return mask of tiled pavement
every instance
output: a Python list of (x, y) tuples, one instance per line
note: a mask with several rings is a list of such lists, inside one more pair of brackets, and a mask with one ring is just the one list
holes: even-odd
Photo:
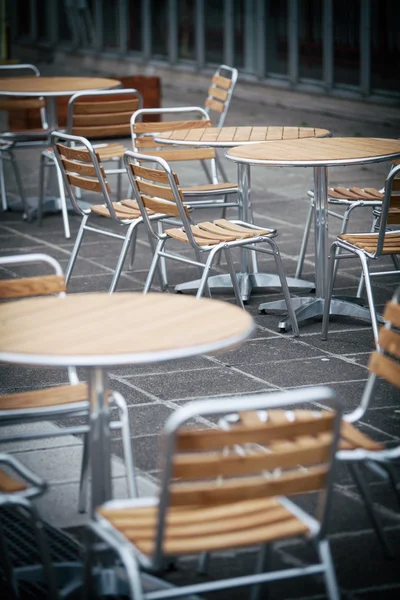
[[(247, 307), (258, 325), (253, 337), (236, 349), (213, 356), (204, 356), (162, 364), (111, 369), (111, 385), (125, 396), (128, 404), (133, 443), (141, 479), (142, 494), (152, 489), (158, 478), (158, 434), (168, 414), (191, 399), (263, 391), (281, 390), (324, 383), (334, 388), (346, 408), (354, 408), (366, 382), (368, 357), (373, 347), (371, 327), (345, 319), (332, 321), (327, 343), (320, 340), (320, 322), (311, 322), (302, 328), (299, 340), (277, 332), (277, 316), (258, 314), (257, 305), (266, 299), (266, 294), (253, 294)], [(400, 597), (398, 562), (384, 559), (357, 492), (346, 471), (341, 467), (336, 484), (331, 531), (332, 551), (343, 596), (352, 600)], [(307, 207), (305, 191), (311, 184), (311, 172), (305, 169), (254, 169), (252, 186), (256, 223), (278, 227), (278, 240), (287, 274), (294, 273)], [(50, 493), (41, 505), (45, 515), (73, 531), (88, 518), (76, 515), (76, 492), (81, 441), (77, 438), (67, 437), (50, 440), (2, 445), (51, 481)], [(35, 223), (22, 222), (19, 212), (9, 212), (0, 216), (0, 249), (2, 255), (41, 252), (51, 254), (66, 267), (79, 222), (76, 216), (71, 216), (72, 238), (67, 241), (63, 236), (60, 214), (47, 215), (41, 228)], [(107, 291), (119, 243), (87, 234), (70, 285), (70, 292)], [(274, 107), (268, 116), (269, 124), (299, 124), (306, 122), (332, 129), (335, 134), (393, 136), (389, 125), (329, 118), (320, 113), (303, 113), (295, 107), (290, 111)], [(400, 415), (399, 395), (382, 383), (361, 428), (379, 440), (398, 443)], [(0, 369), (1, 388), (4, 393), (68, 382), (65, 370), (25, 369), (2, 365)], [(375, 504), (398, 559), (400, 552), (400, 522), (396, 505), (388, 484), (370, 473), (371, 488)], [(387, 163), (365, 167), (331, 170), (330, 183), (346, 185), (353, 182), (367, 186), (381, 187), (388, 168)], [(310, 579), (271, 585), (271, 598), (324, 599), (324, 588), (319, 580)], [(123, 271), (118, 291), (141, 291), (149, 263), (147, 239), (141, 233), (134, 269)], [(226, 562), (217, 557), (210, 562), (210, 573), (243, 573), (253, 564), (254, 554), (250, 551), (228, 556)], [(249, 114), (248, 123), (265, 123), (265, 108), (255, 102), (248, 103), (238, 100), (233, 102), (227, 123), (244, 122), (242, 114)], [(278, 544), (274, 559), (277, 566), (298, 564), (307, 559), (309, 552), (296, 542), (288, 541)], [(354, 260), (341, 265), (336, 285), (341, 294), (355, 294), (360, 269)], [(34, 195), (37, 188), (37, 150), (19, 152), (28, 193)], [(184, 104), (202, 101), (194, 91), (188, 90), (185, 96), (167, 84), (164, 89), (164, 105)], [(113, 442), (116, 495), (125, 495), (120, 441), (117, 437)], [(390, 297), (399, 281), (388, 278), (373, 286), (378, 310)], [(169, 271), (171, 285), (191, 277), (190, 269), (172, 265)], [(191, 561), (186, 560), (168, 577), (173, 581), (185, 580)], [(354, 229), (369, 228), (370, 216), (360, 212), (354, 222)], [(236, 600), (245, 597), (246, 591), (217, 593), (212, 597)], [(304, 274), (305, 278), (313, 278), (313, 254), (310, 246)], [(26, 274), (25, 268), (0, 271), (1, 278)], [(274, 271), (273, 261), (261, 259), (262, 268)], [(338, 230), (338, 221), (330, 219), (331, 236)], [(185, 172), (186, 178), (198, 177), (194, 170)], [(226, 169), (235, 178), (235, 170), (230, 163)], [(269, 293), (268, 298), (277, 299), (279, 294)]]

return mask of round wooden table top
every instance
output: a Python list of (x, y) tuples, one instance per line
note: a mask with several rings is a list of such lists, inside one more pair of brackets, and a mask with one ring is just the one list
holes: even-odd
[(27, 77), (8, 77), (0, 78), (0, 92), (9, 96), (58, 96), (71, 95), (78, 91), (98, 89), (110, 89), (119, 87), (121, 85), (120, 81), (114, 79), (93, 77), (42, 77), (31, 76)]
[(301, 139), (286, 141), (263, 143), (246, 146), (239, 146), (228, 151), (225, 156), (235, 162), (255, 165), (304, 166), (328, 166), (358, 164), (394, 159), (400, 156), (400, 140), (375, 138), (343, 138), (308, 139)]
[(62, 297), (43, 297), (9, 302), (0, 304), (0, 361), (21, 364), (56, 366), (99, 366), (146, 363), (180, 358), (215, 351), (235, 345), (246, 338), (254, 330), (254, 321), (250, 315), (238, 307), (222, 301), (162, 293), (119, 293), (111, 295), (104, 293), (72, 294)]
[(155, 136), (156, 141), (163, 143), (173, 143), (187, 145), (221, 147), (233, 147), (239, 144), (253, 144), (260, 142), (282, 140), (289, 140), (316, 137), (325, 137), (331, 135), (329, 130), (307, 127), (248, 126), (240, 126), (238, 127), (208, 127), (192, 129), (184, 129), (161, 133)]

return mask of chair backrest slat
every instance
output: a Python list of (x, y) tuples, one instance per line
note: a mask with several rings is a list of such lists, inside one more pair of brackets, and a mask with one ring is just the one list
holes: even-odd
[(400, 334), (393, 330), (382, 327), (379, 333), (379, 345), (380, 349), (386, 352), (399, 359), (400, 359)]
[(212, 79), (212, 83), (216, 86), (217, 86), (226, 90), (229, 90), (232, 84), (232, 79), (227, 78), (220, 75), (215, 74)]
[(386, 356), (378, 353), (379, 352), (375, 352), (371, 355), (368, 366), (370, 372), (385, 380), (394, 386), (400, 389), (400, 365)]
[(100, 100), (101, 96), (96, 98), (86, 97), (86, 100), (77, 100), (74, 105), (74, 120), (78, 118), (78, 116), (85, 115), (94, 115), (98, 116), (103, 113), (110, 114), (129, 114), (128, 121), (129, 124), (129, 119), (133, 112), (137, 111), (140, 103), (137, 97), (129, 99), (119, 100), (112, 100), (110, 95), (106, 95), (105, 100)]
[[(103, 192), (101, 184), (97, 178), (86, 178), (79, 175), (75, 175), (67, 172), (66, 176), (69, 184), (75, 187), (89, 191), (101, 193)], [(109, 183), (105, 179), (104, 183), (110, 193)]]
[[(88, 163), (92, 163), (92, 159), (88, 150), (84, 148), (76, 148), (67, 146), (59, 143), (55, 145), (59, 151), (61, 156), (68, 158), (72, 160), (85, 162)], [(97, 160), (101, 160), (100, 159), (97, 153), (96, 153)]]
[(386, 304), (383, 316), (384, 319), (389, 322), (396, 327), (400, 329), (400, 306), (397, 302), (391, 301)]
[(133, 132), (138, 135), (155, 133), (156, 132), (173, 131), (181, 129), (189, 129), (198, 128), (211, 127), (211, 120), (198, 120), (175, 121), (155, 122), (135, 122), (133, 125)]
[(137, 180), (137, 185), (140, 192), (145, 195), (159, 198), (171, 201), (174, 201), (175, 198), (174, 193), (170, 186), (163, 186), (148, 182), (148, 181)]
[[(62, 157), (62, 162), (66, 170), (71, 172), (78, 173), (81, 175), (85, 175), (93, 177), (96, 177), (96, 171), (93, 164), (89, 164), (70, 160)], [(102, 165), (99, 166), (103, 175), (105, 178), (105, 173), (104, 169)]]
[(178, 208), (175, 203), (160, 199), (154, 198), (144, 195), (142, 195), (141, 197), (145, 207), (152, 210), (157, 213), (165, 214), (171, 216), (180, 217), (180, 213)]
[[(165, 171), (153, 169), (146, 167), (141, 166), (131, 163), (131, 169), (134, 176), (156, 182), (158, 183), (169, 184), (168, 174)], [(179, 180), (176, 174), (174, 172), (173, 176), (176, 184), (179, 184)]]
[(54, 294), (66, 291), (66, 288), (64, 276), (60, 275), (48, 275), (46, 276), (29, 277), (25, 278), (6, 280), (0, 280), (0, 299), (15, 299), (25, 297)]
[(225, 90), (217, 87), (211, 86), (208, 91), (208, 94), (218, 100), (225, 102), (228, 96), (228, 91)]
[(127, 112), (117, 113), (109, 112), (111, 113), (102, 112), (104, 113), (74, 115), (74, 121), (73, 134), (75, 134), (75, 129), (84, 126), (96, 126), (98, 127), (104, 125), (126, 125), (128, 122), (128, 130), (130, 117), (132, 113), (129, 111)]
[[(216, 154), (215, 149), (209, 148), (191, 148), (173, 149), (170, 147), (160, 151), (154, 150), (144, 150), (142, 153), (160, 157), (167, 161), (167, 162), (182, 161), (203, 160), (214, 159)], [(159, 144), (157, 144), (157, 148), (159, 148)]]
[(210, 97), (206, 99), (205, 104), (206, 107), (219, 113), (223, 112), (225, 107), (224, 103), (214, 98)]

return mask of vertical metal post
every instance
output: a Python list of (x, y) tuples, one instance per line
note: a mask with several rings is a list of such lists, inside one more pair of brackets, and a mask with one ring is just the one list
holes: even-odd
[(299, 73), (299, 68), (298, 64), (299, 60), (298, 43), (299, 38), (298, 23), (298, 0), (289, 0), (288, 33), (288, 74), (291, 85), (294, 86), (298, 83)]
[(333, 84), (333, 0), (324, 0), (323, 5), (322, 23), (323, 55), (323, 81), (326, 91), (331, 91)]
[(103, 49), (103, 0), (97, 0), (96, 4), (95, 19), (95, 45), (96, 51), (101, 52)]
[[(238, 183), (239, 215), (239, 219), (249, 223), (252, 213), (250, 205), (251, 186), (250, 173), (250, 165), (241, 163), (238, 163)], [(241, 248), (240, 269), (241, 276), (239, 281), (242, 299), (246, 302), (250, 296), (251, 286), (249, 275), (250, 269), (250, 262), (249, 264), (250, 255), (248, 250)]]
[(143, 56), (143, 60), (146, 62), (150, 60), (151, 56), (152, 44), (151, 14), (151, 0), (141, 0), (141, 10), (142, 32), (141, 44)]
[(49, 2), (47, 8), (47, 22), (48, 24), (47, 29), (46, 40), (52, 45), (50, 46), (55, 46), (57, 42), (58, 37), (57, 33), (58, 19), (58, 6), (56, 2)]
[(314, 199), (315, 203), (314, 214), (315, 255), (315, 274), (316, 298), (325, 298), (326, 281), (325, 280), (327, 271), (328, 259), (328, 212), (327, 189), (327, 167), (314, 167)]
[(178, 61), (178, 43), (179, 45), (178, 37), (178, 21), (177, 0), (168, 0), (168, 49), (169, 61), (171, 65), (175, 65)]
[(111, 450), (110, 437), (109, 418), (107, 374), (102, 368), (96, 367), (91, 367), (88, 371), (89, 394), (90, 408), (90, 430), (89, 434), (90, 444), (89, 448), (90, 454), (92, 485), (92, 515), (96, 507), (111, 499), (112, 494), (111, 481)]
[(224, 34), (223, 43), (223, 59), (225, 64), (230, 65), (234, 65), (234, 0), (224, 0), (224, 19), (223, 36)]
[(256, 21), (255, 25), (256, 37), (256, 59), (255, 57), (256, 65), (256, 73), (259, 78), (264, 78), (266, 73), (266, 37), (268, 34), (266, 26), (266, 21), (265, 0), (256, 0)]
[(254, 20), (256, 7), (256, 0), (247, 0), (244, 4), (245, 15), (244, 16), (244, 70), (249, 73), (255, 73), (257, 69), (256, 61), (255, 59), (257, 54), (256, 47), (256, 36), (254, 36), (255, 26)]
[(371, 4), (370, 0), (364, 0), (361, 4), (360, 27), (360, 82), (361, 92), (366, 96), (370, 94), (371, 90)]
[(203, 69), (205, 65), (205, 35), (204, 4), (204, 0), (196, 0), (195, 11), (195, 25), (196, 55), (195, 59), (199, 70)]
[(38, 35), (37, 28), (37, 7), (36, 0), (30, 0), (30, 33), (29, 38), (34, 42), (38, 41), (37, 40)]
[(128, 4), (127, 0), (119, 0), (118, 9), (119, 38), (119, 50), (122, 56), (126, 55), (128, 48), (128, 24), (129, 20), (128, 11)]

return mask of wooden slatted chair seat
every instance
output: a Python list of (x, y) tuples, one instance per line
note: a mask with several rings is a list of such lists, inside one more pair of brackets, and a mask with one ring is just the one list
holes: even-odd
[(59, 386), (37, 390), (3, 395), (0, 395), (0, 411), (7, 410), (27, 409), (56, 406), (72, 403), (82, 402), (88, 400), (88, 387), (86, 383), (79, 383), (81, 384)]
[[(126, 150), (126, 147), (121, 144), (117, 143), (111, 143), (109, 144), (93, 146), (97, 154), (100, 159), (105, 161), (123, 157)], [(46, 149), (48, 153), (54, 153), (53, 148), (50, 147)]]
[[(135, 201), (131, 200), (124, 200), (120, 202), (113, 202), (113, 206), (115, 210), (116, 215), (119, 219), (132, 220), (141, 217), (140, 209)], [(109, 209), (103, 204), (89, 206), (90, 210), (95, 213), (102, 216), (107, 217), (111, 217)], [(154, 215), (156, 213), (150, 209), (147, 209), (147, 213), (150, 215)]]
[[(376, 252), (377, 248), (378, 236), (380, 234), (343, 234), (338, 236), (338, 239), (342, 240), (354, 246), (372, 254)], [(386, 232), (382, 254), (393, 254), (400, 253), (400, 231), (398, 232)]]
[(17, 492), (23, 491), (27, 489), (26, 483), (14, 478), (2, 469), (0, 469), (0, 492), (10, 494)]
[[(208, 508), (192, 506), (188, 507), (169, 508), (166, 519), (167, 524), (163, 545), (164, 553), (168, 555), (178, 555), (221, 550), (234, 547), (243, 547), (266, 542), (271, 542), (281, 538), (308, 534), (308, 527), (296, 517), (275, 498), (269, 499), (251, 500)], [(99, 514), (105, 518), (143, 553), (149, 555), (153, 554), (156, 532), (158, 506), (118, 509), (100, 509)]]
[[(234, 223), (224, 219), (219, 219), (212, 222), (205, 222), (190, 226), (198, 244), (203, 246), (219, 244), (224, 241), (233, 241), (241, 239), (245, 239), (265, 235), (270, 235), (276, 232), (270, 229), (263, 229), (250, 226), (245, 227)], [(165, 230), (165, 234), (182, 242), (190, 243), (184, 228), (174, 228)]]
[(236, 184), (224, 183), (223, 181), (222, 183), (212, 184), (213, 183), (194, 186), (184, 186), (180, 188), (184, 195), (188, 196), (193, 195), (193, 196), (198, 195), (201, 193), (207, 192), (207, 194), (211, 194), (213, 191), (216, 194), (220, 195), (224, 193), (238, 191), (238, 188)]
[(372, 201), (379, 200), (383, 199), (384, 194), (378, 190), (374, 188), (364, 188), (364, 189), (357, 187), (343, 188), (345, 187), (333, 187), (328, 189), (328, 197), (333, 199), (354, 201), (367, 200)]
[[(354, 450), (360, 448), (365, 450), (376, 451), (384, 449), (385, 445), (372, 439), (367, 435), (363, 433), (352, 424), (342, 419), (340, 435), (338, 446), (339, 450)], [(321, 412), (306, 410), (298, 410), (287, 412), (274, 410), (267, 413), (268, 422), (276, 424), (283, 424), (289, 422), (297, 421), (301, 422), (313, 418), (320, 419)], [(232, 427), (242, 424), (253, 427), (262, 427), (262, 423), (264, 422), (265, 416), (254, 412), (249, 412), (245, 413), (239, 413), (239, 422), (231, 424)]]

